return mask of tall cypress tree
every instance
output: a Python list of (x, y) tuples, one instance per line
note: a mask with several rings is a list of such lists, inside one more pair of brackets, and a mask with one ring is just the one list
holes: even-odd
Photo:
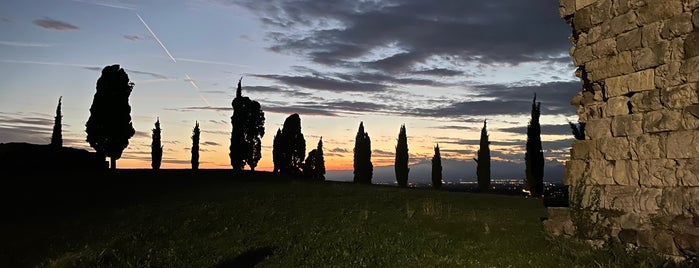
[(312, 180), (316, 180), (325, 181), (325, 169), (323, 153), (322, 144), (322, 137), (321, 137), (316, 148), (310, 151), (303, 165), (303, 172), (306, 177)]
[(484, 119), (484, 124), (482, 130), (481, 129), (480, 145), (479, 149), (477, 153), (477, 158), (473, 158), (477, 163), (477, 169), (478, 187), (479, 191), (483, 192), (487, 192), (490, 188), (490, 177), (491, 173), (490, 166), (490, 160), (489, 137), (487, 131), (486, 121)]
[(236, 171), (243, 170), (247, 163), (253, 171), (261, 157), (261, 139), (264, 135), (265, 128), (264, 127), (265, 118), (259, 102), (251, 100), (250, 98), (242, 96), (242, 77), (238, 82), (236, 96), (232, 102), (233, 112), (231, 119), (232, 126), (230, 151), (229, 155), (232, 168)]
[(121, 157), (123, 150), (129, 145), (129, 140), (135, 133), (130, 115), (131, 109), (128, 100), (134, 86), (124, 69), (117, 64), (103, 67), (100, 78), (97, 80), (96, 89), (90, 109), (90, 116), (86, 124), (87, 141), (101, 159), (106, 157), (110, 157), (110, 169), (116, 169), (116, 161)]
[(192, 140), (191, 157), (192, 170), (197, 170), (199, 166), (199, 152), (200, 130), (198, 122), (199, 121), (197, 121), (193, 130)]
[(434, 155), (432, 159), (432, 183), (433, 187), (437, 189), (441, 188), (442, 182), (442, 171), (441, 158), (440, 151), (438, 143), (434, 148)]
[(360, 122), (357, 134), (355, 139), (354, 156), (354, 176), (353, 181), (356, 183), (371, 184), (373, 173), (373, 165), (371, 161), (371, 143), (369, 135), (364, 130), (363, 122)]
[(62, 122), (61, 105), (62, 95), (59, 99), (58, 104), (56, 109), (56, 113), (53, 130), (51, 140), (50, 146), (53, 148), (61, 148), (62, 146)]
[(540, 114), (540, 102), (536, 102), (536, 95), (535, 93), (532, 105), (531, 114), (531, 118), (527, 130), (527, 138), (525, 160), (526, 165), (525, 169), (527, 185), (532, 196), (537, 197), (541, 197), (543, 193), (544, 159), (541, 138), (541, 129), (539, 120)]
[(404, 123), (400, 129), (397, 141), (396, 149), (396, 153), (394, 166), (397, 184), (401, 187), (407, 187), (409, 174), (409, 169), (408, 165), (409, 159), (407, 139), (406, 130)]
[(160, 168), (162, 160), (163, 147), (161, 144), (161, 131), (159, 119), (158, 117), (155, 123), (155, 127), (152, 131), (152, 138), (151, 151), (152, 161), (151, 165), (154, 170), (158, 170)]
[(283, 164), (285, 156), (285, 147), (286, 147), (281, 129), (282, 128), (278, 128), (278, 130), (274, 137), (273, 142), (273, 149), (272, 151), (274, 168), (272, 172), (277, 173), (281, 172), (281, 168)]

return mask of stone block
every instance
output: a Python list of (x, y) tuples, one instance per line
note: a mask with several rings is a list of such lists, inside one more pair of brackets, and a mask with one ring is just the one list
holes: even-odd
[(564, 185), (576, 185), (580, 180), (584, 179), (585, 171), (587, 167), (587, 163), (583, 160), (570, 160), (566, 162), (565, 171), (563, 181)]
[[(693, 11), (692, 19), (692, 23), (694, 27), (695, 28), (699, 28), (699, 9), (697, 9)], [(694, 0), (698, 2), (699, 2), (699, 0)]]
[(677, 131), (668, 133), (667, 140), (667, 158), (675, 159), (686, 158), (694, 158), (699, 157), (699, 131), (695, 130), (686, 130), (684, 131)]
[(575, 0), (575, 10), (577, 11), (581, 9), (590, 5), (596, 1), (597, 0)]
[(608, 28), (609, 26), (609, 22), (605, 22), (605, 23), (593, 27), (588, 30), (587, 35), (587, 44), (591, 44), (595, 43), (600, 40), (603, 39), (603, 36), (607, 36), (607, 30), (602, 29), (604, 28)]
[(680, 69), (680, 74), (685, 78), (687, 82), (699, 82), (699, 69), (699, 56), (695, 56), (684, 61), (681, 66)]
[(646, 24), (641, 28), (642, 34), (642, 47), (649, 47), (661, 41), (660, 33), (662, 30), (663, 25), (662, 22), (654, 22), (656, 23)]
[(666, 41), (661, 41), (651, 46), (632, 51), (632, 63), (635, 70), (643, 70), (651, 68), (656, 67), (664, 63), (666, 48), (670, 44)]
[(623, 95), (630, 92), (638, 92), (655, 89), (655, 70), (645, 70), (643, 71), (636, 72), (629, 74), (605, 79), (605, 91), (607, 95), (606, 97), (610, 98)]
[(632, 160), (615, 160), (613, 166), (613, 172), (612, 176), (616, 185), (627, 186), (639, 186), (639, 162)]
[(663, 39), (670, 39), (681, 36), (688, 33), (692, 32), (693, 28), (692, 21), (692, 14), (689, 12), (684, 12), (664, 22), (664, 26), (660, 34)]
[(599, 24), (612, 18), (612, 11), (611, 9), (612, 5), (611, 0), (597, 0), (591, 7), (591, 24), (595, 25)]
[(680, 86), (661, 89), (661, 101), (666, 108), (677, 109), (681, 109), (687, 106), (699, 103), (699, 98), (697, 95), (697, 84), (691, 83), (693, 84), (685, 84)]
[(590, 61), (594, 59), (592, 48), (588, 46), (582, 46), (584, 47), (575, 48), (573, 53), (573, 57), (574, 65), (578, 66), (583, 65)]
[(571, 158), (573, 159), (582, 160), (586, 160), (590, 158), (591, 151), (596, 149), (594, 148), (595, 142), (590, 140), (589, 140), (574, 140), (572, 144), (571, 153)]
[(678, 159), (677, 161), (678, 165), (677, 169), (676, 176), (679, 181), (681, 186), (695, 187), (699, 186), (699, 158), (691, 158), (689, 159)]
[(692, 130), (693, 129), (699, 129), (699, 105), (690, 105), (692, 106), (688, 106), (683, 109), (683, 124), (682, 124), (684, 129)]
[(684, 8), (685, 11), (689, 11), (697, 9), (699, 6), (699, 0), (682, 0), (682, 1)]
[(562, 18), (572, 15), (575, 11), (576, 10), (575, 5), (575, 0), (559, 0), (559, 16)]
[(683, 4), (679, 1), (655, 0), (645, 0), (643, 1), (638, 1), (644, 3), (644, 5), (637, 7), (636, 13), (638, 16), (638, 22), (643, 25), (646, 25), (655, 22), (672, 18), (679, 15), (683, 12)]
[(639, 179), (640, 185), (647, 187), (670, 187), (678, 185), (676, 177), (677, 163), (671, 159), (651, 159), (649, 160), (641, 160), (639, 163)]
[(657, 111), (651, 111), (644, 114), (643, 125), (643, 129), (645, 133), (654, 133), (659, 132), (674, 131), (680, 129), (682, 124), (682, 115), (681, 111), (667, 110), (661, 110)]
[(684, 235), (679, 235), (675, 237), (676, 244), (680, 251), (690, 256), (695, 256), (699, 255), (699, 235), (683, 234)]
[(662, 43), (658, 45), (663, 45), (666, 43), (669, 45), (659, 47), (659, 52), (657, 53), (664, 55), (662, 63), (674, 61), (680, 61), (685, 59), (685, 52), (684, 48), (685, 38), (674, 38), (668, 42)]
[[(684, 42), (684, 47), (685, 57), (688, 58), (699, 56), (699, 31), (695, 31), (687, 35), (687, 36)], [(699, 16), (695, 16), (698, 18), (697, 20), (699, 23), (699, 21)], [(699, 29), (699, 26), (694, 26), (698, 29)]]
[(638, 28), (637, 20), (637, 16), (635, 12), (627, 12), (627, 13), (617, 16), (611, 19), (610, 24), (610, 30), (613, 36)]
[(662, 109), (662, 105), (660, 101), (660, 90), (652, 90), (650, 91), (646, 91), (633, 94), (630, 99), (631, 103), (631, 110), (634, 114), (638, 113), (642, 113), (646, 112), (659, 110)]
[(672, 234), (665, 230), (659, 229), (653, 229), (651, 230), (639, 230), (638, 235), (638, 242), (639, 246), (652, 248), (664, 254), (677, 256), (679, 255), (679, 251), (675, 245), (674, 238)]
[(659, 200), (659, 205), (661, 212), (658, 214), (669, 215), (681, 215), (685, 213), (690, 211), (691, 205), (687, 196), (690, 188), (684, 187), (666, 187), (662, 189), (662, 194)]
[(586, 32), (592, 27), (593, 27), (591, 20), (591, 12), (592, 12), (591, 8), (587, 7), (583, 8), (576, 11), (573, 17), (573, 21), (572, 25), (574, 26), (574, 31), (577, 32)]
[(662, 194), (662, 188), (656, 188), (640, 187), (639, 196), (639, 202), (640, 208), (639, 212), (642, 212), (642, 214), (653, 214), (657, 213), (660, 209), (659, 204)]
[(608, 137), (612, 137), (611, 128), (611, 119), (597, 119), (587, 120), (586, 125), (585, 133), (587, 139), (596, 139)]
[(602, 207), (626, 212), (639, 211), (640, 209), (639, 203), (637, 199), (638, 195), (638, 188), (634, 186), (629, 186), (609, 185), (604, 187), (603, 195), (601, 199), (604, 199)]
[(608, 38), (599, 41), (593, 44), (592, 44), (591, 48), (592, 50), (592, 54), (596, 57), (602, 57), (614, 55), (617, 53), (616, 44), (616, 39), (614, 38)]
[(632, 64), (632, 53), (628, 50), (612, 56), (596, 59), (591, 61), (587, 64), (589, 72), (588, 74), (588, 78), (592, 82), (597, 82), (607, 78), (631, 73), (635, 71)]
[(602, 154), (605, 160), (624, 160), (631, 159), (630, 144), (626, 138), (622, 137), (616, 138), (601, 138), (597, 140), (597, 147)]
[(662, 133), (660, 134), (647, 134), (639, 136), (635, 139), (633, 139), (630, 145), (631, 149), (632, 159), (637, 160), (635, 159), (642, 160), (657, 159), (666, 157), (667, 139), (667, 133)]
[(630, 115), (625, 115), (617, 116), (612, 119), (612, 133), (614, 137), (637, 136), (643, 134), (642, 124), (643, 118), (643, 114), (632, 114)]
[(628, 32), (620, 34), (616, 39), (616, 49), (619, 51), (623, 51), (634, 50), (638, 49), (642, 47), (642, 39), (641, 34), (642, 32), (640, 28), (638, 28)]
[(624, 96), (613, 97), (608, 99), (605, 111), (605, 117), (611, 117), (630, 114), (630, 107), (631, 107), (629, 98)]
[(662, 88), (680, 85), (680, 84), (684, 83), (683, 78), (680, 71), (682, 65), (682, 61), (674, 61), (658, 66), (655, 70), (655, 82), (656, 88)]
[(603, 160), (599, 160), (591, 159), (589, 162), (589, 176), (587, 179), (587, 183), (594, 185), (615, 185), (613, 177), (613, 165), (611, 161)]
[(615, 15), (625, 14), (626, 13), (630, 10), (629, 5), (629, 0), (614, 0), (612, 4), (612, 8), (613, 10)]

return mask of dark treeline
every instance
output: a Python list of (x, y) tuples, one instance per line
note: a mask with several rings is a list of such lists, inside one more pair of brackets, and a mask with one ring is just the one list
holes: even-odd
[[(104, 67), (96, 85), (96, 90), (90, 110), (90, 116), (86, 124), (87, 141), (104, 164), (106, 157), (110, 158), (109, 168), (116, 169), (116, 162), (129, 143), (129, 139), (135, 134), (130, 115), (131, 109), (128, 99), (134, 87), (124, 69), (116, 64)], [(302, 132), (300, 115), (295, 113), (288, 116), (274, 137), (272, 152), (274, 167), (273, 173), (313, 180), (325, 180), (325, 165), (322, 136), (318, 141), (317, 146), (306, 155), (306, 141)], [(238, 82), (235, 97), (232, 102), (233, 113), (231, 117), (230, 160), (233, 171), (242, 171), (247, 165), (253, 172), (262, 156), (261, 140), (265, 133), (265, 116), (260, 103), (242, 95), (242, 77)], [(533, 196), (541, 196), (543, 192), (544, 159), (541, 141), (540, 104), (534, 95), (531, 112), (531, 118), (527, 128), (527, 138), (525, 158), (525, 173), (527, 187)], [(355, 138), (353, 183), (371, 184), (373, 175), (371, 140), (361, 121)], [(486, 192), (491, 188), (491, 159), (490, 142), (486, 123), (484, 119), (479, 148), (476, 154), (478, 187), (479, 191)], [(397, 138), (394, 168), (396, 183), (403, 188), (409, 185), (409, 159), (408, 140), (405, 124), (402, 124)], [(152, 131), (151, 158), (151, 167), (155, 170), (159, 170), (162, 164), (163, 150), (160, 121), (158, 116)], [(440, 149), (437, 143), (432, 160), (432, 184), (434, 188), (440, 188), (443, 182)], [(195, 170), (199, 168), (199, 156), (200, 126), (197, 120), (192, 133), (191, 168)], [(62, 148), (61, 126), (61, 110), (62, 98), (59, 98), (50, 146)], [(584, 139), (585, 122), (576, 124), (569, 122), (575, 139)]]

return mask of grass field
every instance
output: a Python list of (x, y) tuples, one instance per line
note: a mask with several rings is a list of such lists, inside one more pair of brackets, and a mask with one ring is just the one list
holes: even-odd
[(541, 200), (510, 196), (439, 191), (431, 189), (402, 189), (390, 186), (377, 186), (335, 182), (318, 183), (287, 180), (263, 173), (232, 176), (230, 171), (207, 172), (179, 171), (120, 171), (110, 175), (78, 174), (68, 181), (33, 176), (9, 178), (2, 182), (2, 211), (5, 216), (0, 225), (0, 267), (463, 267), (678, 267), (682, 266), (644, 253), (627, 254), (621, 248), (597, 250), (573, 242), (547, 238), (540, 218), (547, 216)]

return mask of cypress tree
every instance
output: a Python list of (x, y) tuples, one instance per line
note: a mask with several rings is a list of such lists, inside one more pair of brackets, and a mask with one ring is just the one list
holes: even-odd
[(134, 87), (134, 83), (130, 81), (128, 76), (124, 69), (117, 64), (113, 65), (107, 66), (102, 70), (100, 78), (97, 80), (96, 89), (90, 111), (90, 116), (86, 124), (87, 141), (101, 159), (106, 157), (110, 157), (110, 169), (116, 169), (116, 161), (121, 157), (123, 150), (129, 145), (129, 140), (135, 133), (130, 115), (131, 109), (128, 99)]
[(193, 170), (197, 170), (199, 166), (199, 150), (200, 130), (199, 126), (198, 121), (197, 121), (193, 130), (192, 141), (193, 142), (191, 150), (191, 160), (192, 168)]
[(438, 144), (434, 147), (434, 155), (432, 159), (432, 184), (434, 188), (439, 189), (441, 188), (442, 182), (442, 170), (441, 159), (440, 150)]
[(477, 163), (477, 171), (478, 187), (479, 191), (483, 192), (487, 192), (490, 188), (490, 177), (491, 173), (490, 166), (490, 160), (489, 137), (487, 131), (486, 122), (484, 119), (484, 124), (482, 130), (481, 129), (480, 146), (476, 156), (479, 158), (473, 158)]
[(407, 140), (406, 129), (404, 123), (400, 129), (397, 142), (396, 148), (396, 152), (394, 168), (397, 182), (400, 187), (407, 187), (409, 174), (409, 168), (408, 166), (409, 158)]
[(371, 143), (369, 135), (364, 130), (363, 122), (360, 122), (357, 134), (355, 139), (354, 156), (354, 176), (353, 181), (356, 183), (371, 184), (373, 173), (373, 165), (371, 161)]
[(525, 158), (526, 168), (525, 166), (526, 179), (527, 185), (531, 195), (535, 197), (541, 197), (543, 193), (544, 159), (541, 138), (541, 129), (539, 120), (540, 114), (540, 102), (536, 102), (536, 95), (535, 93), (532, 105), (531, 114), (531, 118), (527, 130), (527, 138)]
[(238, 171), (243, 170), (247, 164), (253, 171), (261, 157), (261, 139), (264, 135), (265, 128), (264, 127), (265, 118), (259, 102), (251, 100), (250, 98), (242, 96), (242, 77), (238, 82), (236, 92), (236, 96), (232, 102), (233, 112), (231, 119), (232, 126), (230, 151), (229, 156), (233, 170)]
[(56, 114), (53, 129), (50, 146), (53, 148), (61, 148), (62, 146), (62, 122), (61, 105), (62, 95), (59, 99), (58, 104), (56, 110)]
[(292, 114), (286, 118), (282, 129), (278, 130), (277, 135), (275, 135), (273, 149), (273, 157), (275, 165), (275, 172), (280, 172), (285, 174), (294, 176), (301, 175), (302, 171), (305, 154), (305, 139), (301, 131), (301, 125), (300, 116), (297, 114)]
[(325, 181), (325, 169), (323, 153), (322, 144), (322, 137), (321, 137), (316, 148), (310, 151), (303, 165), (303, 169), (304, 175), (308, 178), (312, 180), (316, 180)]
[(151, 151), (152, 161), (151, 165), (154, 170), (158, 170), (160, 168), (162, 160), (163, 147), (161, 144), (161, 130), (159, 121), (158, 117), (155, 123), (155, 127), (152, 131), (152, 138)]

